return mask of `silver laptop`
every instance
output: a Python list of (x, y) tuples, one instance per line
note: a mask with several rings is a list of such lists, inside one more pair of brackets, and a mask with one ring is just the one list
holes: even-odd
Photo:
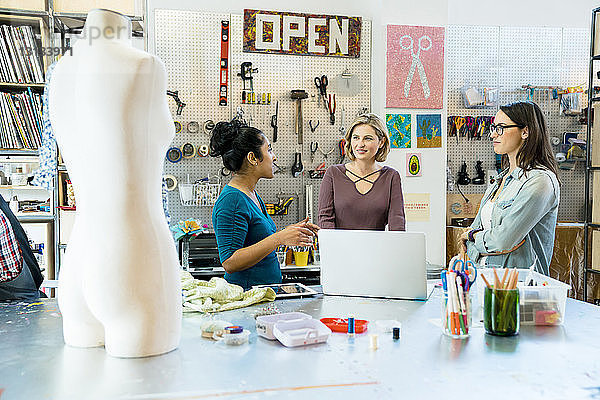
[(343, 230), (320, 229), (319, 238), (321, 278), (323, 293), (327, 295), (339, 295), (394, 298), (416, 300), (427, 300), (425, 233), (389, 231)]

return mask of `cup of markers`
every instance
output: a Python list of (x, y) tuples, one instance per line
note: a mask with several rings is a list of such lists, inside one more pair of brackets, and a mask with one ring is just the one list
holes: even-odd
[(470, 289), (476, 279), (477, 271), (472, 261), (465, 256), (464, 260), (456, 257), (451, 260), (448, 270), (442, 271), (441, 275), (444, 294), (442, 302), (441, 324), (443, 333), (454, 338), (464, 338), (469, 337), (472, 320), (472, 307)]
[(308, 263), (309, 253), (312, 246), (292, 246), (295, 264), (297, 266), (302, 266), (304, 267), (308, 265)]

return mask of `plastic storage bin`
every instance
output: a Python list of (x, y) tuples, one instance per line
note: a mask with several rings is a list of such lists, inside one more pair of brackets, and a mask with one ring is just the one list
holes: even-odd
[(318, 320), (310, 318), (312, 319), (295, 320), (291, 321), (280, 321), (275, 324), (273, 328), (273, 334), (285, 347), (293, 347), (326, 342), (331, 334), (331, 330), (321, 322)]
[(272, 315), (260, 316), (256, 318), (256, 329), (258, 335), (270, 340), (276, 340), (276, 338), (273, 334), (273, 328), (275, 324), (280, 321), (293, 321), (298, 320), (309, 319), (313, 318), (309, 315), (301, 312), (291, 312), (287, 313), (276, 314)]
[[(531, 277), (529, 269), (518, 269), (518, 282), (517, 287), (519, 291), (520, 303), (520, 325), (561, 325), (564, 320), (567, 294), (571, 286), (557, 280), (534, 271), (531, 271)], [(483, 308), (484, 290), (485, 284), (479, 276), (476, 281), (478, 297)], [(490, 283), (493, 284), (494, 278), (493, 269), (478, 269), (478, 274), (483, 274)], [(538, 286), (527, 286), (525, 280), (532, 277)], [(503, 269), (496, 269), (500, 279), (502, 279)]]

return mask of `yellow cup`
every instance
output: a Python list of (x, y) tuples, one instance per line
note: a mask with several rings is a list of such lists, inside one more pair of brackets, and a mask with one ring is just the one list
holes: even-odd
[(296, 266), (307, 266), (308, 262), (308, 259), (309, 251), (293, 251), (294, 255), (295, 263)]

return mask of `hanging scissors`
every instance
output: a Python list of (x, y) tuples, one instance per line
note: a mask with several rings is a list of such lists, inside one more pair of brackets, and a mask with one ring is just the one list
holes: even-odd
[(322, 75), (319, 79), (319, 77), (315, 77), (314, 80), (316, 86), (319, 91), (320, 96), (319, 100), (319, 104), (322, 97), (325, 107), (327, 107), (326, 100), (327, 93), (328, 79), (326, 75)]
[[(421, 36), (418, 41), (418, 49), (415, 54), (414, 45), (414, 41), (411, 35), (405, 35), (400, 38), (400, 45), (402, 49), (411, 51), (412, 58), (412, 62), (404, 87), (404, 93), (405, 97), (409, 97), (409, 92), (416, 68), (418, 70), (424, 94), (425, 99), (430, 98), (430, 90), (423, 64), (420, 59), (420, 52), (430, 50), (432, 46), (432, 39), (426, 35)], [(404, 45), (404, 41), (407, 37), (411, 42), (408, 46)], [(425, 41), (429, 42), (427, 46), (423, 48), (423, 42)]]
[(459, 136), (461, 136), (461, 132), (462, 128), (465, 124), (466, 123), (466, 119), (463, 117), (455, 117), (454, 123), (456, 127), (457, 135), (456, 134), (457, 140), (457, 144), (459, 141)]
[(334, 94), (329, 94), (328, 106), (328, 110), (330, 115), (330, 123), (331, 125), (335, 125), (335, 121), (336, 101), (336, 95)]

